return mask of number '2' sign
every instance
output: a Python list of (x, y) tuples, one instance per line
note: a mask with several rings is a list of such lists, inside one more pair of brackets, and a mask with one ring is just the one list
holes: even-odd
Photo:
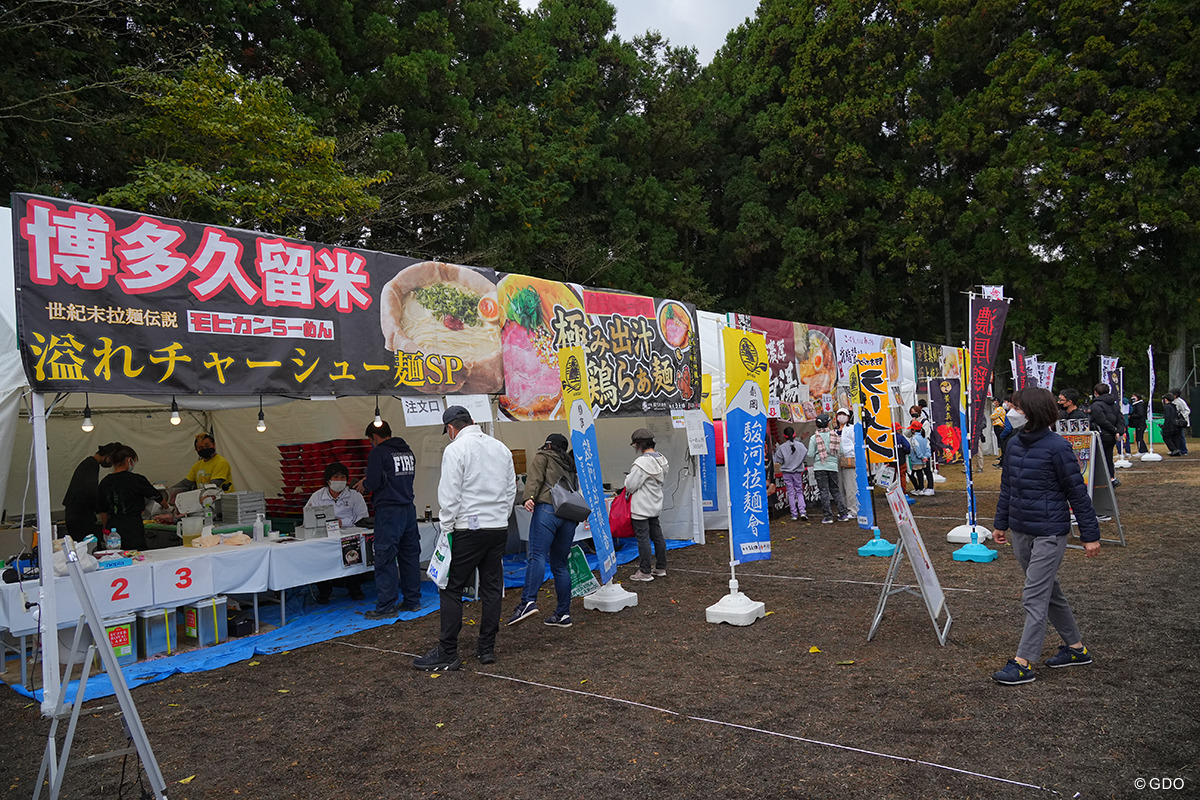
[(87, 577), (101, 614), (110, 615), (146, 607), (153, 602), (150, 570), (142, 565), (91, 572)]

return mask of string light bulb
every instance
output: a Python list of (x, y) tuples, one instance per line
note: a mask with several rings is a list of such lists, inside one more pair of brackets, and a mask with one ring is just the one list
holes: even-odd
[(374, 427), (382, 427), (383, 423), (380, 410), (379, 403), (379, 399), (377, 394), (376, 399), (376, 404), (374, 414), (374, 419), (373, 423)]
[(258, 421), (256, 426), (257, 432), (265, 432), (267, 428), (264, 417), (262, 396), (260, 394), (260, 409), (258, 415)]
[(90, 400), (87, 393), (85, 393), (85, 405), (84, 416), (81, 427), (82, 431), (90, 433), (94, 430), (94, 425), (91, 417)]
[(181, 419), (178, 406), (175, 397), (172, 397), (170, 423), (175, 426), (177, 426), (181, 423)]

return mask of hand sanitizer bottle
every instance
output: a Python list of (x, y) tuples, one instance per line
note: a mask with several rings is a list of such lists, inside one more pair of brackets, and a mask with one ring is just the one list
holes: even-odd
[(254, 541), (261, 541), (264, 537), (264, 514), (261, 512), (257, 512), (256, 520), (253, 524), (253, 537)]

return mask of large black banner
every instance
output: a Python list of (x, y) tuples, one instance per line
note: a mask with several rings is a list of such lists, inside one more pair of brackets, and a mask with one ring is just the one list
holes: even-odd
[(567, 345), (585, 345), (596, 407), (618, 414), (643, 414), (699, 406), (700, 377), (695, 307), (674, 301), (590, 290), (477, 268), (156, 217), (51, 198), (13, 194), (18, 329), (22, 358), (30, 385), (41, 391), (86, 391), (135, 394), (323, 395), (506, 394), (518, 419), (562, 417), (556, 348)]
[(942, 346), (925, 342), (913, 341), (912, 346), (914, 361), (915, 376), (918, 386), (922, 386), (927, 379), (941, 376), (943, 374), (942, 367)]
[(988, 299), (972, 296), (970, 303), (971, 334), (970, 357), (971, 370), (969, 383), (971, 408), (970, 453), (977, 452), (978, 439), (984, 423), (989, 415), (986, 401), (994, 363), (1007, 314), (1009, 304), (1007, 300)]

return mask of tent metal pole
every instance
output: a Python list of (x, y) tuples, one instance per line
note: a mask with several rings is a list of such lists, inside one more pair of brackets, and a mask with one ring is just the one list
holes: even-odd
[(57, 706), (61, 690), (58, 673), (59, 663), (57, 624), (57, 603), (53, 561), (53, 531), (50, 519), (50, 510), (45, 401), (43, 392), (31, 392), (30, 405), (34, 454), (40, 584), (39, 609), (39, 631), (41, 639), (43, 694), (41, 709), (44, 716), (52, 716)]

